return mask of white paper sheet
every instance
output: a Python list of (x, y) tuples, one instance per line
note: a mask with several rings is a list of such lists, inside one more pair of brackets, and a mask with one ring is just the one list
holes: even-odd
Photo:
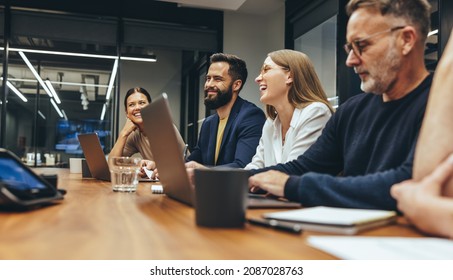
[(393, 237), (342, 237), (320, 236), (312, 236), (307, 239), (308, 244), (313, 247), (324, 251), (341, 259), (360, 260), (394, 260), (398, 259), (405, 260), (453, 260), (453, 240), (437, 238), (415, 238)]

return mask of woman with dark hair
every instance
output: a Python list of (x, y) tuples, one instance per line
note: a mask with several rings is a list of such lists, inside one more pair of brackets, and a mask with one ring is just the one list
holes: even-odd
[[(153, 161), (153, 157), (148, 140), (149, 135), (144, 135), (143, 120), (141, 116), (141, 109), (150, 103), (151, 103), (151, 96), (144, 88), (138, 87), (128, 89), (124, 101), (125, 110), (127, 119), (125, 124), (119, 135), (115, 144), (110, 153), (110, 156), (131, 156), (134, 154), (139, 153), (143, 159), (150, 162), (145, 162), (148, 169), (154, 169), (155, 165)], [(183, 140), (178, 132), (177, 134), (179, 142), (181, 146), (181, 150), (183, 150), (185, 145)], [(175, 129), (177, 131), (176, 126)]]

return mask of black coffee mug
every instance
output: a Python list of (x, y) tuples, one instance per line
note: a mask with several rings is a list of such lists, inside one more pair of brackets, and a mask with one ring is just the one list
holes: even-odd
[(250, 175), (249, 171), (241, 169), (195, 169), (195, 200), (196, 222), (197, 226), (214, 227), (223, 227), (228, 228), (239, 227), (243, 227), (245, 222), (245, 214), (247, 206), (248, 188), (248, 179)]

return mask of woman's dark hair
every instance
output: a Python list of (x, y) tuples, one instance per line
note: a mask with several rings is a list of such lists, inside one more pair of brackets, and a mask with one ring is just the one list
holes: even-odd
[(135, 93), (141, 93), (145, 95), (149, 103), (153, 102), (152, 101), (150, 94), (143, 88), (139, 87), (135, 87), (128, 90), (125, 96), (124, 101), (125, 110), (127, 111), (127, 100), (129, 96)]

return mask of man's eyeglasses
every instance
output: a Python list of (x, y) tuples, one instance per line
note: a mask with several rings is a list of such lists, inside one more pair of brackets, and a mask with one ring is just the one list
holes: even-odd
[(348, 55), (352, 51), (350, 50), (354, 51), (354, 54), (360, 57), (362, 55), (363, 49), (368, 45), (363, 43), (365, 42), (365, 41), (370, 39), (371, 38), (382, 34), (392, 32), (401, 29), (405, 28), (405, 26), (398, 26), (382, 31), (372, 34), (362, 39), (353, 41), (344, 45), (345, 50)]

